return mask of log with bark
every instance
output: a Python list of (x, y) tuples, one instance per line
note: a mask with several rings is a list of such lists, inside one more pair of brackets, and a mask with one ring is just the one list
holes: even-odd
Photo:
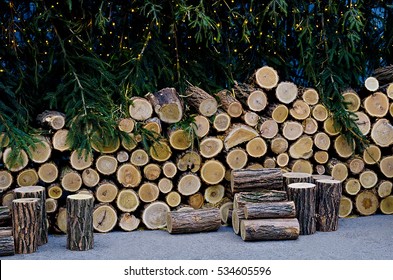
[(290, 218), (288, 219), (268, 219), (246, 220), (244, 219), (240, 221), (240, 232), (241, 236), (244, 241), (271, 240), (291, 240), (299, 238), (299, 221), (295, 218)]
[(158, 116), (160, 120), (166, 123), (170, 123), (170, 124), (179, 122), (183, 117), (183, 104), (175, 88), (165, 88), (153, 93), (149, 93), (145, 96), (150, 102), (155, 112)]
[(60, 112), (47, 110), (37, 116), (37, 120), (41, 126), (47, 126), (52, 129), (57, 130), (62, 129), (65, 125), (65, 114), (64, 114)]
[(243, 112), (243, 108), (241, 103), (235, 98), (231, 91), (227, 90), (223, 90), (219, 92), (216, 95), (220, 102), (221, 107), (226, 111), (229, 116), (235, 118), (240, 117)]
[(296, 213), (295, 204), (293, 201), (285, 201), (281, 202), (271, 202), (249, 203), (244, 203), (243, 208), (245, 219), (252, 219), (275, 218), (292, 218), (296, 217)]
[(10, 235), (6, 236), (1, 236), (0, 239), (0, 256), (10, 256), (15, 254), (15, 247), (14, 238), (11, 233)]
[(235, 194), (234, 197), (234, 208), (238, 209), (242, 209), (246, 203), (253, 203), (274, 202), (278, 202), (287, 201), (287, 192), (285, 191), (273, 190), (261, 190), (263, 191), (253, 192), (240, 192)]
[(277, 72), (274, 68), (267, 66), (263, 66), (257, 70), (252, 78), (259, 87), (267, 89), (271, 89), (277, 86), (279, 79)]
[(211, 117), (212, 116), (216, 113), (218, 106), (216, 99), (199, 87), (191, 86), (186, 90), (185, 95), (187, 96), (187, 100), (188, 104), (192, 107), (200, 114), (207, 117)]
[(227, 113), (220, 110), (218, 110), (218, 111), (214, 116), (213, 124), (213, 128), (218, 132), (224, 132), (230, 127), (231, 123), (231, 118)]
[[(200, 154), (193, 152), (197, 155), (192, 156), (195, 158), (199, 158), (199, 166), (201, 165), (201, 161), (199, 154), (201, 155), (202, 157), (207, 158), (212, 158), (218, 155), (222, 150), (224, 146), (223, 142), (222, 140), (218, 138), (213, 136), (208, 136), (210, 137), (203, 138), (200, 143), (199, 146), (199, 153)], [(192, 172), (195, 172), (199, 170), (196, 170)]]
[(170, 208), (166, 203), (159, 201), (157, 201), (146, 205), (142, 213), (142, 221), (147, 228), (150, 229), (158, 229), (163, 228), (167, 226), (167, 215), (169, 211), (170, 213)]
[(232, 193), (240, 192), (245, 191), (254, 191), (266, 189), (275, 190), (283, 190), (283, 176), (281, 170), (276, 168), (255, 170), (247, 169), (233, 170), (231, 174), (231, 187)]
[(342, 185), (340, 181), (336, 180), (317, 180), (316, 183), (317, 188), (316, 197), (317, 231), (334, 231), (338, 229), (338, 219), (339, 209), (342, 192)]
[(7, 225), (11, 225), (11, 211), (9, 207), (5, 206), (0, 206), (0, 225), (2, 226)]
[(172, 234), (177, 233), (195, 233), (202, 232), (215, 231), (219, 229), (221, 225), (221, 220), (220, 213), (219, 209), (215, 208), (207, 209), (192, 210), (184, 212), (172, 211), (167, 213), (167, 231)]
[(193, 194), (190, 196), (189, 196), (187, 201), (189, 206), (193, 208), (194, 209), (199, 209), (203, 206), (204, 202), (204, 197), (202, 193), (198, 192), (194, 194)]

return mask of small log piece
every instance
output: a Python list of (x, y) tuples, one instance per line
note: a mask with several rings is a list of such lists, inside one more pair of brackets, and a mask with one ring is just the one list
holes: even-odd
[(216, 99), (206, 92), (200, 88), (193, 86), (191, 86), (186, 90), (185, 95), (187, 96), (187, 100), (188, 104), (192, 107), (200, 114), (207, 117), (213, 116), (216, 113), (218, 106)]
[(292, 218), (296, 217), (296, 213), (295, 204), (293, 201), (285, 201), (283, 202), (272, 202), (252, 203), (248, 203), (244, 204), (243, 208), (244, 214), (246, 219), (250, 219), (273, 218)]
[(226, 90), (219, 91), (216, 95), (220, 101), (220, 104), (230, 117), (235, 118), (240, 117), (243, 111), (243, 108), (241, 103), (234, 97), (230, 91)]
[(57, 130), (61, 129), (64, 127), (65, 123), (65, 114), (61, 113), (62, 112), (52, 111), (47, 110), (37, 116), (37, 120), (41, 125), (45, 125), (52, 129)]
[(317, 230), (326, 232), (329, 231), (334, 231), (338, 229), (338, 219), (339, 209), (342, 191), (342, 185), (340, 181), (336, 180), (317, 180), (316, 184), (317, 188), (316, 210), (317, 218)]
[(244, 241), (271, 240), (293, 240), (299, 238), (299, 221), (295, 218), (290, 218), (288, 219), (267, 219), (247, 220), (243, 219), (240, 223), (240, 232), (241, 236)]
[(67, 249), (75, 251), (84, 251), (88, 250), (93, 249), (94, 244), (93, 225), (93, 214), (94, 200), (93, 195), (81, 194), (68, 195), (66, 202), (67, 210)]
[(170, 124), (179, 122), (183, 116), (183, 104), (175, 88), (165, 88), (153, 93), (147, 93), (146, 97), (152, 105), (155, 112), (158, 116), (160, 120), (166, 123), (170, 123)]
[(193, 210), (182, 212), (174, 211), (168, 212), (167, 217), (167, 229), (169, 233), (195, 233), (202, 232), (215, 231), (219, 229), (221, 225), (221, 220), (220, 213), (219, 209), (215, 208), (205, 209)]

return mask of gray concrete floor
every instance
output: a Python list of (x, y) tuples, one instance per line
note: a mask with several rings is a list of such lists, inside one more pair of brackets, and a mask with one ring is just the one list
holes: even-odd
[(288, 259), (305, 260), (328, 260), (332, 259), (345, 260), (371, 259), (382, 260), (393, 260), (393, 215), (373, 215), (375, 216), (340, 219), (338, 232), (318, 232), (312, 235), (300, 236), (298, 240), (284, 241), (244, 242), (240, 237), (234, 234), (231, 227), (223, 226), (216, 232), (192, 234), (171, 235), (164, 230), (152, 231), (114, 232), (103, 234), (95, 233), (94, 238), (94, 249), (82, 252), (68, 251), (65, 246), (66, 240), (66, 235), (50, 235), (48, 244), (39, 247), (38, 251), (32, 254), (0, 257), (4, 260), (128, 260), (150, 260), (159, 259), (172, 260), (242, 259), (284, 260)]

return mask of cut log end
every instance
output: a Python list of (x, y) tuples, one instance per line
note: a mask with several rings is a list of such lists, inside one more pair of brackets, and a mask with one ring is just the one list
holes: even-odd
[(271, 89), (277, 86), (279, 79), (277, 72), (274, 68), (267, 66), (263, 66), (256, 71), (255, 76), (255, 81), (259, 87), (267, 89)]

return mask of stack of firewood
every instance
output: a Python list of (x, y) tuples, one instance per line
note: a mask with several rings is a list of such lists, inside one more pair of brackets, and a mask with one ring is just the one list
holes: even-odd
[[(258, 170), (242, 169), (232, 171), (231, 183), (231, 187), (234, 197), (233, 208), (231, 212), (233, 230), (236, 234), (240, 234), (244, 241), (259, 240), (274, 240), (297, 239), (300, 233), (299, 226), (299, 222), (296, 216), (295, 202), (287, 200), (287, 194), (284, 188), (282, 172), (279, 168), (267, 168)], [(221, 211), (229, 212), (229, 208)]]
[[(129, 135), (132, 141), (118, 138), (109, 143), (100, 143), (101, 135), (96, 135), (92, 155), (70, 150), (67, 140), (68, 130), (64, 114), (52, 111), (46, 111), (37, 117), (39, 124), (50, 128), (51, 134), (28, 152), (21, 151), (18, 162), (12, 166), (7, 164), (10, 153), (9, 140), (4, 134), (0, 135), (0, 157), (4, 163), (0, 168), (0, 190), (3, 190), (2, 205), (10, 206), (13, 198), (13, 189), (19, 186), (41, 185), (47, 189), (46, 207), (51, 228), (59, 232), (66, 232), (65, 199), (67, 195), (80, 192), (92, 193), (95, 199), (94, 229), (99, 232), (109, 232), (117, 226), (129, 232), (143, 225), (150, 229), (165, 228), (167, 212), (183, 208), (195, 209), (219, 207), (230, 204), (233, 198), (230, 191), (231, 170), (243, 169), (280, 168), (284, 171), (324, 174), (331, 174), (336, 180), (345, 181), (346, 190), (357, 186), (357, 179), (361, 185), (377, 190), (381, 197), (386, 197), (387, 203), (381, 203), (382, 212), (391, 214), (384, 205), (391, 205), (391, 183), (385, 179), (391, 177), (392, 155), (377, 161), (379, 165), (373, 164), (379, 152), (387, 155), (386, 149), (393, 143), (388, 135), (393, 134), (388, 118), (376, 119), (370, 135), (375, 143), (365, 153), (363, 157), (355, 156), (353, 147), (347, 143), (335, 125), (329, 111), (319, 101), (318, 91), (310, 88), (299, 88), (292, 82), (280, 81), (276, 71), (270, 67), (264, 66), (256, 71), (247, 83), (236, 83), (233, 89), (211, 94), (196, 86), (189, 86), (181, 98), (174, 88), (166, 88), (142, 97), (133, 97), (129, 109), (129, 117), (119, 120), (117, 129)], [(366, 201), (361, 205), (378, 205), (379, 198), (373, 191), (359, 192), (359, 201)], [(346, 100), (356, 104), (356, 95), (351, 92), (345, 94)], [(365, 115), (369, 117), (373, 102), (365, 102)], [(358, 113), (360, 129), (367, 131), (362, 114)], [(356, 178), (348, 177), (349, 171), (360, 175)], [(374, 167), (380, 166), (382, 174), (378, 176)], [(375, 213), (362, 211), (360, 205), (357, 210), (362, 214)], [(361, 168), (362, 162), (367, 166), (367, 171)], [(146, 149), (146, 139), (152, 144)], [(366, 198), (371, 193), (375, 196), (371, 199)]]

